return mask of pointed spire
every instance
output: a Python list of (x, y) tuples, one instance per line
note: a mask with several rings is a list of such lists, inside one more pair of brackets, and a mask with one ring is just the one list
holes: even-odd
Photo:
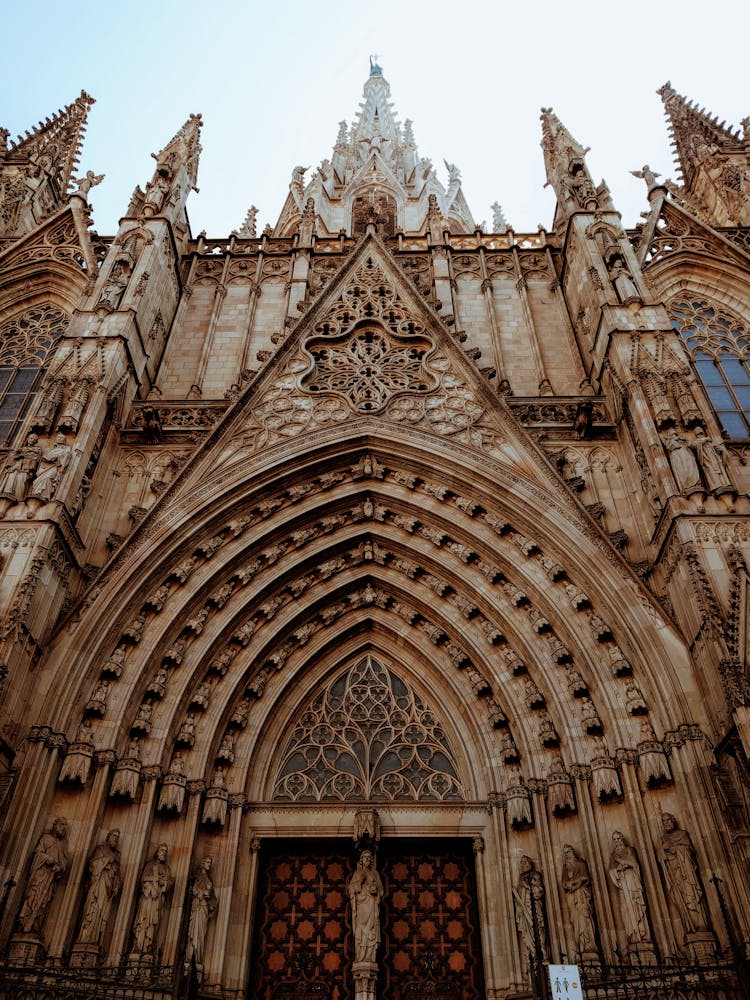
[(76, 100), (18, 138), (8, 151), (8, 160), (19, 162), (32, 162), (42, 168), (54, 181), (61, 195), (67, 191), (78, 162), (90, 108), (96, 101), (84, 91)]
[(493, 214), (493, 232), (499, 234), (507, 232), (509, 226), (501, 205), (496, 201), (491, 206)]
[(246, 239), (255, 239), (257, 236), (257, 218), (258, 210), (256, 206), (252, 205), (248, 210), (244, 221), (240, 229), (235, 233), (238, 237)]
[(196, 190), (198, 163), (202, 147), (200, 143), (200, 133), (202, 126), (202, 114), (190, 114), (188, 119), (159, 154), (151, 154), (157, 162), (157, 173), (165, 167), (175, 173), (177, 164), (184, 166), (193, 189)]
[(541, 118), (542, 126), (542, 145), (547, 176), (547, 183), (553, 185), (558, 201), (558, 218), (561, 211), (566, 215), (582, 210), (592, 210), (605, 207), (600, 200), (600, 193), (596, 188), (586, 165), (585, 156), (590, 147), (583, 148), (561, 122), (551, 108), (542, 108)]
[(744, 141), (740, 134), (732, 129), (702, 108), (697, 107), (694, 103), (676, 92), (669, 81), (656, 91), (662, 99), (676, 156), (676, 162), (687, 187), (691, 186), (696, 170), (700, 163), (716, 153), (734, 153), (742, 151)]

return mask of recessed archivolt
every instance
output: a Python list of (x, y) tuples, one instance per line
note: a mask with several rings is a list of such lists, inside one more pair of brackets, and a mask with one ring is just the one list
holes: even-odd
[[(302, 571), (284, 599), (262, 587), (252, 588), (259, 622), (268, 618), (268, 609), (298, 599), (304, 590), (352, 564), (378, 559), (438, 592), (466, 618), (461, 630), (482, 630), (489, 643), (502, 643), (502, 633), (508, 631), (509, 607), (517, 618), (525, 615), (535, 634), (549, 646), (547, 658), (533, 647), (527, 658), (537, 661), (567, 663), (566, 645), (555, 633), (546, 616), (570, 630), (565, 618), (580, 618), (587, 624), (566, 641), (576, 650), (591, 648), (593, 638), (598, 641), (588, 672), (596, 680), (605, 649), (615, 675), (630, 673), (606, 623), (590, 609), (591, 600), (567, 578), (562, 567), (543, 555), (537, 544), (513, 529), (504, 519), (493, 517), (468, 498), (403, 473), (375, 468), (376, 477), (405, 481), (408, 489), (429, 494), (432, 506), (446, 506), (450, 524), (432, 512), (429, 522), (423, 509), (384, 505), (372, 492), (358, 498), (346, 497), (343, 509), (315, 507), (315, 521), (284, 524), (285, 533), (271, 531), (261, 540), (257, 527), (287, 505), (299, 503), (322, 487), (328, 488), (348, 478), (342, 473), (327, 473), (321, 482), (290, 487), (286, 496), (263, 501), (213, 535), (173, 567), (140, 610), (121, 630), (112, 652), (124, 661), (127, 648), (140, 644), (145, 634), (150, 640), (141, 647), (154, 665), (176, 645), (168, 660), (180, 660), (217, 611), (226, 607), (237, 618), (237, 601), (245, 602), (250, 594), (238, 597), (252, 579), (273, 567), (272, 582), (277, 591), (290, 561), (297, 567), (302, 564), (300, 556), (308, 546), (349, 526), (371, 524), (377, 532), (395, 535), (395, 550), (379, 554), (381, 543), (357, 559), (332, 552), (332, 560), (317, 549), (310, 558), (316, 574), (308, 580)], [(192, 606), (184, 601), (172, 611), (178, 630), (157, 628), (157, 637), (148, 625), (170, 600), (210, 560), (216, 560), (218, 572), (198, 582)], [(501, 539), (501, 551), (477, 551), (477, 527), (489, 530), (491, 546)], [(129, 676), (131, 686), (137, 689), (144, 656), (135, 657)], [(366, 456), (351, 472), (355, 477), (372, 468), (373, 458)], [(244, 535), (251, 527), (259, 546), (252, 559)], [(527, 564), (536, 562), (537, 580), (529, 579), (529, 566), (519, 570), (519, 552)], [(520, 573), (533, 601), (513, 581)], [(456, 531), (461, 520), (474, 522), (468, 530)], [(409, 559), (416, 542), (423, 550)], [(436, 576), (429, 564), (443, 564)], [(558, 608), (548, 599), (558, 592)], [(327, 538), (324, 549), (330, 549), (334, 540)], [(234, 559), (229, 556), (234, 541)], [(498, 623), (498, 605), (503, 609)], [(141, 694), (146, 680), (140, 679)]]
[[(323, 535), (340, 533), (350, 519), (340, 512), (318, 515), (314, 524), (304, 524), (232, 572), (224, 559), (221, 573), (214, 574), (211, 591), (201, 586), (200, 601), (177, 617), (180, 632), (167, 628), (157, 643), (147, 643), (152, 677), (143, 672), (143, 656), (127, 656), (127, 650), (139, 647), (174, 592), (190, 578), (198, 561), (214, 559), (220, 550), (228, 551), (230, 539), (215, 533), (146, 598), (140, 612), (122, 630), (114, 655), (121, 659), (103, 671), (114, 680), (127, 662), (131, 694), (128, 718), (120, 718), (131, 728), (136, 721), (133, 698), (142, 698), (147, 687), (145, 704), (153, 704), (164, 697), (155, 678), (159, 668), (174, 672), (187, 656), (217, 678), (184, 669), (179, 697), (169, 699), (173, 707), (169, 726), (159, 725), (167, 747), (176, 738), (185, 746), (215, 740), (221, 720), (214, 711), (203, 715), (206, 681), (212, 688), (225, 669), (236, 684), (220, 701), (224, 724), (245, 695), (259, 697), (269, 676), (293, 657), (322, 625), (334, 625), (342, 612), (330, 607), (305, 618), (306, 610), (320, 594), (320, 583), (358, 567), (379, 567), (378, 572), (406, 577), (400, 587), (418, 585), (426, 594), (414, 603), (403, 600), (391, 584), (380, 602), (431, 640), (464, 675), (477, 698), (485, 698), (489, 723), (502, 728), (505, 719), (494, 688), (500, 686), (513, 718), (523, 718), (522, 735), (538, 733), (540, 745), (554, 749), (559, 742), (554, 719), (547, 711), (547, 701), (556, 702), (556, 718), (571, 715), (563, 700), (578, 697), (581, 728), (589, 735), (599, 738), (603, 727), (596, 704), (586, 700), (590, 689), (563, 654), (557, 661), (564, 669), (568, 693), (560, 697), (558, 680), (552, 695), (543, 693), (551, 678), (542, 671), (535, 677), (523, 672), (524, 664), (502, 640), (508, 622), (498, 618), (496, 606), (501, 590), (515, 614), (528, 616), (535, 635), (551, 643), (556, 638), (548, 621), (504, 573), (463, 542), (455, 526), (433, 516), (431, 526), (414, 516), (414, 511), (394, 512), (366, 493), (358, 508), (344, 508), (358, 526), (370, 519), (375, 527), (386, 524), (388, 518), (407, 518), (395, 525), (399, 535), (424, 537), (434, 549), (442, 550), (424, 565), (424, 553), (392, 546), (392, 539), (358, 535), (353, 548), (329, 545), (301, 563), (300, 572), (289, 575), (282, 559), (300, 564), (298, 553)], [(555, 580), (567, 603), (586, 618), (589, 635), (614, 652), (612, 667), (622, 659), (606, 625), (589, 610), (590, 601), (534, 543), (469, 500), (423, 482), (423, 493), (451, 506), (453, 521), (462, 518), (486, 522), (495, 534), (525, 558), (542, 566), (545, 581)], [(278, 498), (234, 521), (231, 530), (236, 538), (284, 505)], [(230, 609), (237, 592), (271, 568), (272, 588), (256, 587), (250, 605), (243, 602), (240, 612)], [(252, 663), (249, 692), (237, 679), (238, 667), (231, 662), (241, 649), (246, 671)], [(533, 664), (551, 662), (532, 647), (526, 659)], [(191, 739), (179, 737), (183, 722), (193, 714)], [(461, 579), (475, 574), (479, 585), (465, 593)], [(507, 657), (504, 674), (498, 667), (496, 652)], [(436, 617), (432, 608), (436, 594), (444, 607)], [(197, 639), (205, 632), (212, 636), (210, 649)], [(633, 703), (640, 701), (636, 715), (646, 708), (636, 688)], [(270, 621), (285, 608), (293, 609), (284, 619)], [(480, 592), (491, 582), (494, 600)], [(297, 501), (311, 492), (307, 483), (296, 497)], [(628, 746), (634, 740), (623, 733), (622, 742)], [(372, 470), (371, 455), (361, 461)], [(212, 629), (211, 618), (225, 619)], [(447, 569), (447, 581), (438, 575)], [(91, 696), (87, 702), (103, 702)], [(619, 672), (629, 673), (627, 664)]]

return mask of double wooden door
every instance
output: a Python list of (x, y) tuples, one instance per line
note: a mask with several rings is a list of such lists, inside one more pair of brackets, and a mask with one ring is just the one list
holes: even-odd
[[(377, 992), (379, 1000), (477, 1000), (483, 995), (481, 954), (471, 842), (464, 840), (419, 840), (383, 840), (377, 852), (377, 865), (384, 887), (381, 915), (382, 940), (378, 956), (380, 971)], [(351, 915), (347, 887), (356, 863), (355, 853), (347, 843), (338, 841), (268, 841), (262, 850), (249, 996), (255, 1000), (353, 1000)]]

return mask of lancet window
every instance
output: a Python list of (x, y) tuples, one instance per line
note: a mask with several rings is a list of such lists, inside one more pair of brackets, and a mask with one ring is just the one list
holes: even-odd
[(67, 325), (68, 317), (60, 310), (47, 304), (31, 309), (5, 323), (0, 329), (0, 444), (11, 444), (21, 422), (42, 382), (56, 342)]
[(750, 436), (750, 366), (748, 356), (750, 341), (750, 331), (746, 322), (726, 308), (702, 299), (679, 297), (671, 302), (669, 310), (674, 328), (685, 340), (693, 358), (698, 372), (723, 428), (731, 438), (742, 438)]

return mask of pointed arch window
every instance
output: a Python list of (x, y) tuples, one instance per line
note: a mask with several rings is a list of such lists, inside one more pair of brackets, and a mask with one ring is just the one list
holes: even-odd
[(35, 307), (8, 321), (0, 328), (0, 445), (10, 445), (14, 440), (19, 427), (40, 388), (56, 343), (68, 324), (68, 317), (61, 311), (50, 304)]
[(679, 297), (670, 302), (669, 311), (673, 326), (686, 342), (721, 425), (730, 438), (750, 438), (750, 367), (748, 353), (750, 346), (750, 330), (744, 320), (726, 308), (702, 299)]
[(465, 798), (455, 758), (442, 725), (436, 715), (406, 683), (372, 657), (367, 656), (335, 679), (304, 708), (287, 743), (274, 786), (273, 798), (282, 801), (304, 802), (327, 801), (456, 801)]

